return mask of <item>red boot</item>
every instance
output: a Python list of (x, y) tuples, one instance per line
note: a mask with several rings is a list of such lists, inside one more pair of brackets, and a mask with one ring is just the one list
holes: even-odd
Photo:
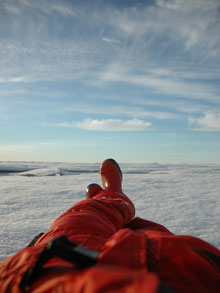
[(86, 194), (87, 198), (91, 198), (98, 194), (101, 191), (103, 191), (102, 187), (95, 183), (91, 183), (93, 184), (88, 185), (86, 189)]
[(100, 170), (101, 177), (103, 186), (105, 190), (109, 190), (122, 193), (122, 173), (120, 168), (116, 161), (112, 159), (106, 159), (102, 164)]

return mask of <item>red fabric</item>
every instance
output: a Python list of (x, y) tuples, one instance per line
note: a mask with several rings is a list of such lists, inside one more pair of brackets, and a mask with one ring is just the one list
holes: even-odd
[[(0, 266), (0, 292), (19, 292), (19, 284), (23, 275), (29, 267), (33, 266), (47, 242), (65, 234), (70, 240), (83, 246), (100, 252), (98, 263), (91, 268), (81, 271), (75, 269), (73, 265), (57, 258), (46, 265), (50, 270), (32, 284), (31, 293), (43, 292), (81, 292), (85, 293), (98, 292), (141, 292), (157, 292), (160, 283), (170, 286), (174, 292), (220, 292), (220, 271), (214, 262), (200, 251), (205, 250), (220, 256), (220, 251), (209, 244), (197, 238), (186, 236), (177, 236), (161, 225), (138, 218), (133, 219), (135, 210), (133, 204), (124, 194), (107, 191), (103, 191), (93, 198), (84, 200), (73, 206), (53, 222), (48, 230), (37, 242), (34, 246), (23, 249), (5, 261)], [(59, 266), (55, 270), (54, 265)]]

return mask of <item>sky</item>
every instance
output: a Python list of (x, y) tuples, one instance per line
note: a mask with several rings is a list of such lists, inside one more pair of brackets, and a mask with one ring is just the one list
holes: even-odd
[(99, 0), (95, 1), (45, 0), (0, 0), (0, 161), (99, 162), (111, 156), (120, 162), (197, 163), (220, 163), (220, 2), (216, 0), (151, 0), (147, 1)]

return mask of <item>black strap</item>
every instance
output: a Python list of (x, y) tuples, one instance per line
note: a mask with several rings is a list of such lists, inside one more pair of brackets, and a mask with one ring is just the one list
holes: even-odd
[(39, 233), (39, 234), (35, 236), (32, 240), (27, 246), (27, 247), (32, 246), (33, 246), (44, 233)]
[(211, 261), (212, 259), (212, 261), (220, 270), (220, 256), (216, 254), (206, 250), (202, 249), (198, 249), (198, 251), (199, 251), (206, 255), (206, 257), (208, 257)]
[(164, 284), (160, 284), (158, 289), (157, 293), (172, 293), (173, 292), (171, 288), (172, 287), (168, 287), (170, 286)]
[(70, 242), (66, 236), (62, 236), (48, 243), (44, 250), (40, 254), (34, 266), (28, 269), (22, 278), (19, 287), (23, 292), (29, 291), (31, 284), (41, 275), (44, 270), (43, 265), (49, 261), (52, 257), (58, 257), (69, 262), (73, 263), (77, 269), (81, 269), (89, 267), (93, 265), (97, 262), (99, 253), (95, 251), (86, 248), (78, 245), (76, 243)]

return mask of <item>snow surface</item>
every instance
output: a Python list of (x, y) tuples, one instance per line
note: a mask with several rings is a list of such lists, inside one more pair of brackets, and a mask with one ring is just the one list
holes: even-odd
[[(191, 235), (199, 237), (220, 248), (220, 165), (171, 165), (149, 164), (120, 164), (123, 174), (123, 192), (129, 196), (136, 206), (136, 215), (164, 225), (174, 233)], [(52, 221), (72, 205), (85, 197), (85, 189), (88, 184), (95, 182), (101, 184), (101, 180), (98, 172), (100, 164), (76, 164), (54, 163), (14, 162), (0, 162), (0, 262), (27, 245), (35, 235), (46, 230)], [(52, 175), (70, 175), (68, 176), (50, 176)], [(18, 171), (23, 173), (13, 173)]]

